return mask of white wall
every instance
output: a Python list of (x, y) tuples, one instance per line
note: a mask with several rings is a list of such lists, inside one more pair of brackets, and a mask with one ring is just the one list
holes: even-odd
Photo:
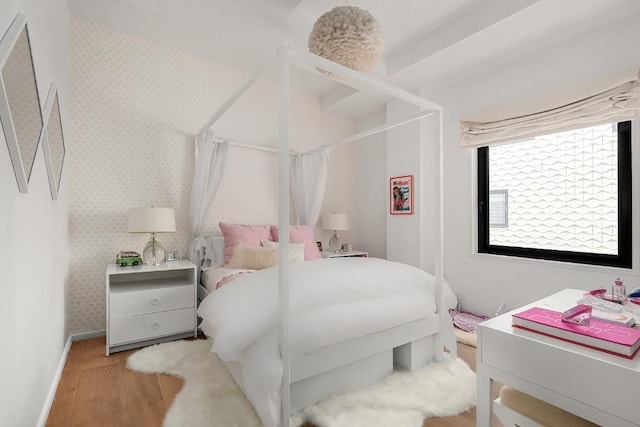
[[(357, 249), (369, 252), (369, 256), (373, 257), (386, 258), (387, 254), (386, 241), (386, 223), (388, 212), (388, 181), (386, 173), (386, 134), (382, 132), (366, 138), (357, 143), (358, 169), (357, 167), (358, 179), (357, 206), (358, 210), (357, 221), (358, 245)], [(358, 130), (363, 131), (371, 129), (386, 123), (386, 111), (382, 111), (363, 120), (358, 123)]]
[[(159, 236), (168, 250), (177, 250), (180, 257), (185, 257), (191, 237), (190, 199), (194, 160), (193, 137), (223, 103), (251, 76), (245, 72), (154, 41), (148, 40), (75, 16), (71, 25), (71, 86), (73, 94), (73, 133), (82, 142), (69, 156), (74, 172), (71, 179), (70, 230), (70, 329), (73, 334), (105, 330), (105, 311), (104, 272), (107, 264), (113, 263), (118, 250), (141, 250), (149, 236), (127, 234), (127, 210), (136, 206), (162, 206), (175, 208), (177, 232)], [(278, 167), (276, 154), (231, 147), (225, 176), (203, 228), (204, 234), (219, 234), (218, 221), (254, 224), (277, 224)], [(242, 142), (265, 145), (277, 141), (277, 86), (275, 81), (261, 78), (214, 126), (214, 134)], [(291, 121), (290, 132), (292, 149), (303, 151), (328, 143), (339, 141), (355, 132), (355, 122), (322, 112), (317, 97), (308, 92), (292, 89), (290, 99)], [(330, 150), (328, 183), (322, 213), (335, 211), (347, 213), (353, 219), (356, 215), (356, 147), (351, 143)], [(343, 241), (357, 244), (357, 229), (341, 233)], [(330, 237), (330, 232), (316, 229), (316, 237), (326, 243)]]
[(633, 142), (634, 150), (634, 261), (635, 271), (596, 267), (475, 254), (475, 158), (474, 151), (459, 148), (459, 124), (461, 117), (498, 109), (508, 111), (511, 104), (520, 104), (528, 98), (550, 96), (575, 86), (583, 87), (589, 83), (626, 70), (633, 70), (631, 76), (640, 68), (640, 50), (637, 45), (640, 38), (640, 16), (636, 15), (609, 28), (594, 28), (591, 33), (518, 58), (510, 62), (497, 63), (491, 68), (476, 70), (457, 85), (427, 94), (430, 99), (444, 106), (445, 134), (444, 170), (445, 224), (445, 275), (461, 301), (464, 309), (483, 314), (492, 315), (501, 300), (505, 301), (507, 309), (514, 308), (565, 288), (589, 289), (604, 284), (608, 286), (620, 275), (630, 288), (640, 285), (638, 275), (638, 191), (640, 180), (638, 157), (639, 147), (638, 125), (634, 130)]
[[(421, 241), (422, 235), (421, 218), (422, 192), (421, 179), (421, 154), (421, 127), (417, 121), (386, 131), (387, 142), (386, 147), (386, 166), (387, 178), (398, 176), (413, 175), (413, 198), (414, 214), (408, 215), (387, 215), (386, 227), (387, 259), (421, 267)], [(401, 101), (394, 100), (387, 103), (387, 123), (395, 123), (419, 113), (419, 108)], [(389, 200), (389, 184), (387, 180), (387, 195)], [(387, 214), (389, 208), (387, 201)]]
[[(435, 114), (418, 121), (365, 138), (358, 143), (358, 241), (361, 249), (368, 251), (370, 256), (403, 262), (423, 268), (430, 273), (435, 274), (434, 257), (436, 207), (434, 203), (437, 169), (436, 148), (440, 134), (439, 116)], [(414, 175), (414, 215), (389, 215), (389, 178), (397, 175)], [(385, 110), (374, 114), (358, 122), (358, 128), (362, 131), (404, 120), (418, 113), (418, 109), (404, 102), (396, 101), (387, 104)]]
[[(68, 270), (68, 180), (70, 172), (66, 163), (63, 170), (59, 200), (52, 202), (42, 148), (38, 147), (29, 184), (29, 193), (19, 194), (4, 136), (0, 131), (0, 287), (2, 294), (0, 301), (0, 335), (3, 339), (0, 354), (0, 395), (0, 426), (37, 426), (43, 410), (48, 410), (47, 401), (56, 390), (52, 388), (59, 374), (60, 363), (68, 336), (65, 311), (66, 285)], [(68, 50), (69, 14), (64, 0), (3, 0), (0, 4), (0, 34), (4, 34), (18, 12), (26, 14), (41, 106), (43, 107), (50, 84), (54, 82), (58, 88), (63, 129), (67, 150), (72, 146), (73, 136), (68, 133), (70, 126), (69, 106), (70, 100), (68, 62)]]
[[(435, 114), (415, 122), (368, 137), (358, 143), (358, 241), (361, 249), (368, 251), (371, 256), (402, 262), (421, 267), (435, 275), (434, 256), (436, 206), (434, 202), (437, 173), (435, 153), (435, 144), (439, 143), (439, 116)], [(414, 215), (390, 215), (389, 177), (400, 175), (414, 175)], [(404, 120), (418, 114), (418, 109), (404, 102), (397, 101), (386, 104), (386, 109), (360, 121), (357, 126), (362, 131)]]

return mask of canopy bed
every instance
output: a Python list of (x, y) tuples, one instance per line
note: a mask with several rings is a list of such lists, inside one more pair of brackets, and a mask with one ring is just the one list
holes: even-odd
[[(275, 245), (275, 261), (252, 273), (240, 268), (226, 275), (207, 270), (203, 276), (217, 283), (230, 275), (241, 275), (231, 284), (199, 287), (201, 328), (212, 341), (212, 351), (219, 355), (260, 416), (265, 426), (288, 426), (291, 413), (324, 398), (377, 381), (396, 367), (413, 370), (445, 357), (445, 346), (454, 358), (456, 350), (452, 324), (446, 309), (456, 298), (443, 280), (442, 237), (442, 108), (429, 101), (315, 55), (294, 52), (284, 45), (266, 67), (229, 98), (203, 127), (196, 139), (198, 151), (192, 197), (193, 241), (190, 251), (191, 257), (199, 266), (228, 267), (241, 244), (226, 249), (228, 237), (204, 237), (200, 235), (201, 224), (224, 173), (224, 155), (232, 141), (215, 141), (210, 128), (274, 62), (279, 68), (278, 178), (279, 192), (277, 225), (267, 226), (271, 233), (258, 228), (250, 238), (256, 241), (296, 242), (294, 234), (306, 227), (313, 227), (319, 215), (322, 198), (304, 198), (310, 193), (324, 192), (326, 150), (331, 146), (351, 142), (435, 114), (439, 119), (434, 163), (436, 182), (435, 213), (435, 275), (430, 275), (420, 268), (385, 260), (364, 258), (291, 262), (291, 247), (295, 243)], [(366, 131), (306, 153), (291, 153), (289, 145), (289, 66), (296, 66), (338, 81), (357, 90), (376, 93), (386, 100), (400, 100), (418, 108), (419, 114)], [(294, 197), (300, 225), (290, 225), (290, 193)], [(313, 259), (307, 250), (313, 243), (305, 246), (305, 260)], [(321, 159), (304, 165), (314, 155)], [(309, 173), (314, 179), (303, 180)]]

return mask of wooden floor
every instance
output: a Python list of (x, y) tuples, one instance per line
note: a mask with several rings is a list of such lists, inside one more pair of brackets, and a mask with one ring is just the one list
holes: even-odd
[[(51, 427), (73, 426), (146, 427), (161, 426), (164, 416), (183, 384), (182, 379), (169, 375), (140, 373), (126, 369), (126, 359), (134, 350), (112, 354), (110, 357), (105, 356), (105, 337), (73, 342), (69, 354), (46, 426)], [(451, 417), (425, 419), (423, 427), (475, 427), (475, 408), (462, 414)], [(459, 345), (459, 355), (475, 370), (475, 348)], [(497, 421), (493, 425), (501, 426)]]
[(110, 357), (105, 356), (105, 337), (72, 342), (72, 344), (46, 426), (161, 426), (164, 415), (172, 403), (175, 396), (182, 388), (183, 382), (181, 378), (168, 375), (139, 373), (126, 368), (126, 359), (134, 350), (112, 354)]

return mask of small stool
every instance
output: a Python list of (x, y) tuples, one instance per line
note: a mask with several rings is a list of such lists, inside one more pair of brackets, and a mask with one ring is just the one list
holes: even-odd
[[(524, 393), (506, 385), (501, 388), (499, 395), (501, 405), (527, 418), (535, 424), (552, 427), (598, 427), (598, 425)], [(510, 425), (506, 420), (501, 420), (506, 426)]]

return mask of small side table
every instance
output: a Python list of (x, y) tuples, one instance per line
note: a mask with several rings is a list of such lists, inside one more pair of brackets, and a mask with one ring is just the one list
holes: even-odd
[(337, 252), (326, 251), (322, 251), (321, 254), (323, 258), (332, 258), (355, 257), (368, 257), (368, 252), (360, 251)]
[(196, 266), (187, 259), (163, 264), (156, 266), (147, 264), (123, 267), (113, 264), (109, 265), (106, 270), (106, 355), (119, 351), (126, 350), (175, 339), (197, 336), (196, 299)]

